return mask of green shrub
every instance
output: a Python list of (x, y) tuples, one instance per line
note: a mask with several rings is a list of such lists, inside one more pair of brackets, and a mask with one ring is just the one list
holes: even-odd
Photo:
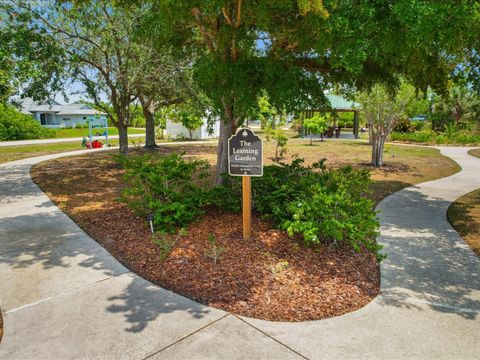
[(209, 203), (225, 211), (235, 213), (241, 211), (242, 200), (241, 177), (232, 177), (227, 174), (223, 174), (223, 184), (215, 187), (210, 190), (209, 195)]
[(0, 141), (17, 140), (47, 138), (55, 137), (56, 134), (54, 130), (43, 128), (39, 122), (35, 120), (32, 116), (21, 113), (11, 106), (0, 104)]
[[(368, 170), (354, 170), (350, 167), (334, 170), (327, 170), (323, 160), (310, 166), (304, 166), (304, 159), (296, 159), (290, 164), (278, 163), (264, 167), (264, 176), (252, 178), (252, 197), (253, 209), (265, 218), (271, 220), (274, 225), (288, 231), (289, 235), (302, 234), (306, 246), (317, 245), (321, 243), (335, 245), (345, 242), (358, 251), (362, 245), (367, 249), (375, 253), (380, 262), (384, 257), (378, 252), (382, 247), (375, 242), (375, 238), (379, 225), (376, 219), (373, 202), (365, 198), (370, 182), (370, 175)], [(227, 204), (228, 210), (241, 209), (241, 184), (238, 177), (230, 180), (229, 182), (213, 190), (222, 198), (218, 205)]]
[(207, 176), (208, 163), (204, 161), (185, 161), (180, 154), (172, 154), (162, 157), (147, 155), (135, 157), (117, 157), (126, 170), (125, 179), (129, 186), (123, 190), (121, 200), (127, 203), (138, 215), (143, 216), (150, 214), (154, 216), (153, 222), (160, 232), (174, 233), (177, 227), (184, 226), (191, 222), (198, 216), (203, 214), (203, 207), (208, 201), (208, 192), (201, 183)]
[[(303, 166), (304, 160), (297, 158), (289, 164), (280, 162), (264, 167), (264, 173), (262, 177), (253, 178), (252, 183), (252, 196), (253, 206), (256, 211), (275, 223), (273, 224), (280, 225), (285, 219), (285, 205), (302, 196), (309, 187), (322, 179), (325, 168), (323, 159), (309, 167)], [(320, 172), (313, 171), (319, 168)]]
[(390, 139), (396, 141), (407, 141), (420, 143), (437, 144), (439, 145), (444, 144), (471, 145), (476, 145), (480, 144), (480, 134), (468, 132), (459, 132), (457, 127), (446, 125), (444, 133), (440, 133), (429, 130), (424, 130), (412, 133), (401, 133), (395, 132), (391, 134)]
[(416, 121), (412, 121), (411, 123), (414, 130), (415, 131), (420, 131), (424, 128), (426, 123), (425, 121), (415, 120)]
[(287, 205), (288, 218), (280, 225), (291, 235), (302, 234), (306, 245), (314, 245), (322, 243), (328, 243), (335, 245), (346, 241), (355, 251), (359, 251), (362, 245), (368, 250), (373, 252), (379, 261), (383, 260), (385, 255), (378, 253), (383, 247), (375, 242), (375, 237), (378, 233), (379, 224), (373, 209), (373, 202), (362, 196), (367, 190), (369, 182), (369, 173), (365, 171), (355, 171), (349, 168), (329, 172), (324, 183), (318, 183), (311, 186), (303, 196)]
[(410, 133), (414, 131), (414, 127), (409, 119), (402, 119), (402, 120), (398, 122), (394, 129), (394, 132), (405, 133)]
[(396, 141), (408, 141), (422, 143), (433, 143), (436, 135), (433, 131), (429, 130), (423, 130), (418, 132), (410, 133), (404, 133), (394, 132), (390, 135), (390, 139)]

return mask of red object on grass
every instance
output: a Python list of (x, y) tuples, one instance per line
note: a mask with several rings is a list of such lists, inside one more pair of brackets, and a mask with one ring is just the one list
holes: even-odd
[(102, 142), (98, 140), (95, 140), (92, 142), (87, 141), (86, 146), (86, 148), (91, 148), (89, 149), (96, 148), (102, 148), (103, 146)]
[(102, 142), (101, 142), (97, 140), (96, 140), (92, 142), (92, 147), (95, 148), (102, 148), (103, 146)]

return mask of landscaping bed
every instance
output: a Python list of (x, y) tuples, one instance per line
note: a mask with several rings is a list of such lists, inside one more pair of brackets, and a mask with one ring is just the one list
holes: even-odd
[(477, 255), (480, 256), (480, 189), (467, 194), (461, 197), (451, 204), (447, 213), (448, 219), (451, 224), (464, 240)]
[(480, 158), (480, 148), (476, 149), (473, 149), (468, 151), (469, 154), (476, 157)]
[[(132, 271), (157, 284), (205, 304), (242, 315), (271, 320), (295, 321), (319, 319), (343, 314), (361, 308), (378, 294), (380, 277), (378, 264), (373, 253), (363, 250), (356, 252), (345, 244), (337, 246), (322, 245), (305, 248), (300, 236), (289, 237), (286, 232), (275, 229), (270, 222), (253, 216), (253, 239), (243, 240), (241, 236), (241, 214), (227, 213), (211, 207), (186, 228), (186, 234), (166, 235), (173, 242), (172, 251), (166, 255), (158, 244), (153, 242), (145, 219), (138, 216), (118, 199), (125, 184), (123, 178), (124, 171), (108, 153), (96, 153), (89, 156), (58, 159), (36, 165), (32, 170), (34, 181), (48, 194), (51, 199), (89, 234)], [(455, 164), (432, 149), (395, 149), (389, 167), (373, 173), (374, 179), (372, 199), (379, 201), (381, 197), (409, 184), (448, 175), (458, 170)], [(316, 161), (326, 155), (335, 167), (349, 162), (359, 167), (367, 167), (368, 148), (361, 144), (330, 143), (328, 147), (324, 145), (310, 146), (299, 142), (289, 148), (290, 154), (297, 153), (306, 158), (306, 162)], [(157, 152), (162, 155), (172, 152), (186, 151), (189, 158), (204, 159), (214, 162), (216, 146), (200, 145), (163, 147)], [(223, 249), (216, 264), (211, 255), (214, 247)], [(270, 143), (265, 143), (266, 158), (271, 158), (274, 150)]]

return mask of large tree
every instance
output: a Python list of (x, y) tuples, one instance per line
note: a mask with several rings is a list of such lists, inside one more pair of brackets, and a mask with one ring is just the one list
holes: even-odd
[(32, 14), (21, 12), (8, 0), (0, 0), (0, 103), (5, 103), (13, 98), (17, 100), (22, 97), (31, 97), (37, 100), (49, 99), (53, 93), (61, 91), (64, 80), (63, 49), (37, 24), (32, 21)]
[(147, 133), (146, 140), (148, 147), (155, 147), (154, 115), (158, 108), (178, 102), (180, 94), (179, 88), (186, 85), (184, 73), (189, 66), (188, 59), (172, 57), (171, 45), (164, 45), (138, 37), (141, 21), (150, 12), (152, 5), (136, 3), (126, 8), (112, 6), (112, 2), (107, 0), (57, 1), (26, 2), (21, 0), (12, 0), (20, 13), (35, 18), (30, 23), (29, 32), (48, 35), (66, 54), (64, 65), (65, 72), (72, 79), (81, 80), (89, 97), (93, 100), (97, 108), (107, 113), (119, 132), (120, 153), (128, 154), (128, 129), (132, 120), (132, 104), (137, 102), (141, 103), (146, 122)]
[(267, 92), (272, 105), (290, 111), (309, 106), (318, 107), (326, 102), (324, 91), (334, 85), (350, 91), (372, 86), (379, 81), (395, 84), (395, 79), (401, 74), (423, 90), (430, 85), (440, 92), (445, 89), (446, 81), (471, 40), (464, 35), (472, 28), (472, 3), (453, 1), (375, 1), (267, 0), (247, 1), (239, 0), (189, 1), (151, 0), (153, 7), (146, 21), (150, 36), (160, 39), (166, 37), (189, 51), (195, 51), (199, 56), (193, 65), (196, 81), (211, 100), (222, 120), (218, 145), (217, 164), (218, 181), (227, 169), (227, 140), (257, 103), (258, 95), (263, 91)]

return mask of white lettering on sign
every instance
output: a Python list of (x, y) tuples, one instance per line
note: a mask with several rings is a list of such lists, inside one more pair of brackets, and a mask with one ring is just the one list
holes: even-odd
[(262, 140), (249, 129), (239, 129), (236, 134), (229, 139), (228, 144), (228, 149), (229, 157), (228, 155), (229, 171), (230, 175), (235, 175), (242, 176), (246, 175), (251, 176), (262, 176), (263, 172), (262, 145)]

